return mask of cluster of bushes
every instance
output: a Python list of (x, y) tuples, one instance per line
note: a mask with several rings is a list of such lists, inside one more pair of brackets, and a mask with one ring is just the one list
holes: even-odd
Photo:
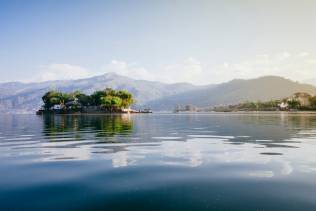
[(279, 108), (279, 104), (282, 102), (278, 100), (271, 100), (273, 101), (263, 102), (249, 102), (243, 103), (237, 106), (237, 109), (242, 110), (260, 111), (264, 111), (275, 110)]
[(100, 91), (96, 91), (91, 95), (87, 95), (78, 91), (67, 93), (52, 91), (47, 92), (42, 98), (44, 105), (44, 109), (49, 109), (55, 105), (60, 105), (64, 107), (71, 103), (72, 107), (81, 106), (99, 106), (112, 111), (112, 110), (129, 107), (134, 101), (132, 94), (124, 90), (114, 90), (110, 88)]
[(278, 109), (281, 102), (282, 101), (276, 100), (270, 100), (272, 101), (264, 102), (247, 102), (236, 105), (232, 105), (226, 106), (215, 107), (214, 111), (219, 111), (223, 112), (228, 111), (273, 111)]
[(309, 101), (310, 99), (311, 108), (316, 109), (316, 96), (314, 96), (310, 97)]
[[(309, 102), (307, 104), (306, 102), (302, 104), (299, 100), (294, 98), (290, 99), (286, 99), (281, 102), (286, 102), (288, 104), (288, 108), (290, 109), (305, 110), (316, 110), (316, 96), (312, 96), (308, 94), (304, 93), (303, 93), (305, 96), (305, 101)], [(294, 95), (301, 94), (299, 93), (298, 93)]]

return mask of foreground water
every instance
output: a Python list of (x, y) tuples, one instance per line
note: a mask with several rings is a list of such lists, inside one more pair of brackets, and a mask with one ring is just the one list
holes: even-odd
[(279, 114), (198, 114), (154, 115), (92, 116), (62, 116), (8, 115), (0, 116), (0, 210), (90, 210), (94, 209), (107, 210), (316, 210), (316, 116)]

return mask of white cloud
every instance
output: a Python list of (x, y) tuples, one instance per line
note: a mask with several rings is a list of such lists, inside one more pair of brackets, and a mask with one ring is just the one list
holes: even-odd
[(105, 72), (113, 72), (118, 74), (121, 75), (136, 79), (149, 80), (157, 80), (154, 74), (153, 74), (148, 71), (144, 67), (140, 67), (136, 65), (138, 64), (130, 64), (124, 61), (114, 60), (113, 60), (108, 64), (106, 65), (101, 69)]
[(286, 52), (283, 52), (278, 55), (278, 59), (281, 60), (285, 60), (290, 58), (291, 54), (290, 53), (285, 51)]
[(37, 81), (75, 79), (88, 77), (109, 72), (114, 72), (118, 74), (137, 79), (165, 82), (169, 83), (184, 82), (188, 82), (196, 84), (205, 84), (225, 82), (237, 78), (248, 79), (268, 75), (275, 75), (285, 77), (297, 81), (306, 82), (316, 78), (316, 56), (307, 52), (291, 53), (286, 51), (281, 53), (255, 55), (249, 59), (237, 62), (230, 62), (228, 60), (219, 65), (212, 65), (203, 64), (198, 60), (192, 57), (187, 58), (183, 61), (172, 64), (163, 65), (153, 70), (149, 70), (144, 67), (137, 64), (119, 60), (114, 60), (100, 68), (101, 72), (90, 71), (83, 67), (69, 64), (53, 64), (41, 66), (39, 70), (39, 76), (34, 79)]
[(199, 83), (199, 78), (203, 72), (202, 66), (200, 62), (194, 58), (190, 57), (183, 62), (178, 64), (170, 65), (166, 66), (162, 71), (162, 75), (161, 79), (168, 82), (184, 82)]
[(242, 79), (253, 78), (268, 75), (275, 75), (284, 77), (289, 78), (296, 81), (305, 81), (311, 78), (316, 78), (316, 57), (306, 52), (302, 52), (294, 55), (287, 52), (283, 52), (278, 54), (266, 55), (257, 55), (247, 60), (236, 63), (230, 63), (226, 62), (222, 65), (212, 68), (214, 71), (206, 73), (215, 82), (221, 82), (230, 80), (236, 78), (244, 78)]
[(105, 65), (102, 69), (106, 72), (114, 72), (121, 75), (127, 76), (132, 78), (145, 80), (158, 81), (170, 83), (183, 82), (194, 82), (198, 83), (197, 78), (201, 75), (202, 71), (202, 67), (200, 62), (191, 57), (180, 63), (168, 65), (163, 66), (159, 71), (149, 71), (145, 68), (138, 65), (134, 63), (129, 63), (122, 61), (114, 60), (109, 64)]
[(44, 65), (40, 66), (39, 73), (38, 77), (36, 77), (36, 81), (60, 80), (77, 79), (84, 78), (90, 76), (91, 76), (90, 72), (86, 69), (80, 66), (73, 65), (67, 64), (50, 64), (48, 65)]
[(310, 55), (308, 52), (301, 52), (297, 55), (300, 57), (306, 57)]
[(210, 66), (204, 65), (198, 60), (191, 57), (179, 63), (162, 66), (158, 71), (150, 71), (143, 67), (133, 64), (129, 64), (123, 61), (114, 60), (109, 64), (104, 67), (104, 71), (109, 72), (115, 72), (132, 78), (157, 81), (170, 83), (181, 82), (188, 82), (196, 84), (205, 84), (225, 82), (236, 78), (247, 79), (270, 75), (275, 75), (280, 76), (294, 80), (303, 82), (316, 77), (316, 54), (315, 56), (307, 52), (292, 53), (286, 51), (274, 54), (260, 54), (246, 60), (235, 63), (225, 62), (221, 65)]

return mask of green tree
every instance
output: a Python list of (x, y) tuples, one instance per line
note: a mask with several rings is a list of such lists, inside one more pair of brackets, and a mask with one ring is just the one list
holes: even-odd
[(300, 102), (298, 100), (292, 99), (293, 100), (289, 100), (288, 103), (290, 109), (299, 109), (301, 106)]
[(105, 91), (97, 91), (95, 92), (91, 95), (92, 106), (93, 105), (98, 106), (102, 104), (101, 99), (101, 98), (106, 96), (106, 95)]
[(111, 100), (111, 103), (112, 107), (116, 108), (120, 108), (122, 105), (122, 99), (118, 97), (114, 96), (113, 96)]
[(70, 101), (71, 101), (72, 98), (70, 97), (72, 96), (66, 93), (59, 93), (60, 104), (64, 104)]
[(92, 104), (92, 100), (91, 96), (89, 96), (84, 94), (80, 94), (76, 96), (79, 102), (84, 106), (88, 106)]
[(46, 93), (45, 94), (42, 98), (42, 99), (44, 103), (44, 107), (47, 109), (48, 109), (55, 105), (61, 104), (62, 100), (61, 93), (54, 91), (50, 91)]
[(111, 111), (116, 110), (119, 108), (121, 108), (122, 104), (122, 99), (118, 97), (114, 96), (104, 96), (106, 97), (101, 97), (101, 103), (102, 103), (101, 105), (106, 108), (106, 109)]
[(128, 107), (132, 104), (134, 103), (133, 97), (132, 94), (124, 90), (121, 90), (117, 92), (117, 96), (122, 99), (122, 101), (121, 105), (123, 108), (127, 108)]
[(316, 109), (316, 96), (314, 96), (310, 98), (311, 107), (312, 109)]
[(103, 96), (105, 97), (101, 97), (101, 105), (105, 107), (111, 107), (112, 105), (112, 96)]

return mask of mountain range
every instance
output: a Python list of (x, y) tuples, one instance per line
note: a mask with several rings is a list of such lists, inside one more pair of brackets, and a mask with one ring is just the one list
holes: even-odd
[(176, 105), (185, 105), (189, 104), (204, 108), (209, 107), (223, 105), (232, 105), (248, 101), (266, 101), (286, 98), (298, 92), (305, 92), (315, 96), (316, 92), (316, 87), (308, 84), (303, 84), (280, 77), (276, 76), (267, 76), (248, 80), (237, 79), (224, 83), (209, 87), (205, 87), (198, 90), (190, 90), (184, 93), (180, 93), (174, 96), (167, 96), (157, 100), (146, 103), (154, 109), (168, 110)]
[(316, 87), (308, 84), (303, 84), (280, 77), (274, 76), (269, 76), (247, 80), (236, 79), (225, 83), (213, 85), (198, 86), (187, 83), (180, 83), (170, 84), (158, 82), (142, 80), (138, 80), (112, 73), (111, 73), (84, 79), (59, 81), (52, 81), (33, 83), (24, 83), (18, 82), (0, 83), (0, 111), (3, 113), (24, 113), (33, 112), (42, 105), (41, 97), (46, 92), (50, 90), (56, 90), (65, 92), (69, 92), (79, 90), (89, 95), (96, 90), (101, 90), (110, 87), (114, 89), (124, 89), (130, 91), (135, 97), (136, 101), (135, 108), (143, 108), (147, 107), (151, 108), (155, 111), (172, 111), (176, 105), (185, 105), (190, 104), (199, 107), (209, 107), (219, 105), (223, 105), (234, 104), (246, 101), (262, 101), (287, 97), (297, 92), (304, 92), (316, 95)]

